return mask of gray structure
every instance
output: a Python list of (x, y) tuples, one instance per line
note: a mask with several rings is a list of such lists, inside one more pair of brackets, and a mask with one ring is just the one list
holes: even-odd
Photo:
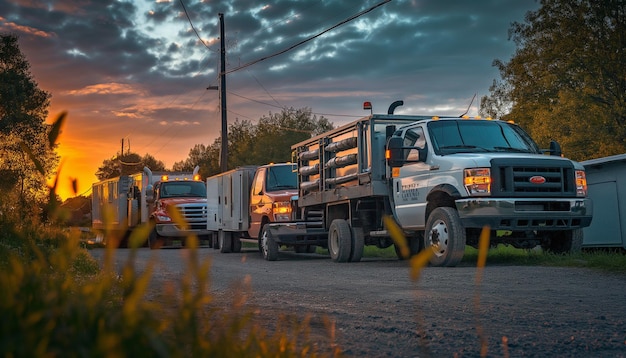
[(594, 213), (591, 225), (583, 229), (584, 234), (583, 247), (605, 247), (626, 248), (626, 153), (582, 162), (585, 168), (588, 187), (588, 194), (594, 204)]

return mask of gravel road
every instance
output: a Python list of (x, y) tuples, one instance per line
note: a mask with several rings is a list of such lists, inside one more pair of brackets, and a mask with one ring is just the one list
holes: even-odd
[[(481, 357), (481, 342), (485, 343), (488, 357), (626, 357), (626, 275), (601, 273), (590, 269), (489, 265), (483, 270), (481, 284), (476, 284), (477, 268), (465, 265), (453, 268), (427, 267), (417, 283), (410, 280), (407, 262), (393, 259), (365, 259), (361, 262), (340, 264), (323, 255), (282, 252), (278, 262), (265, 262), (257, 251), (223, 254), (210, 248), (200, 248), (199, 257), (212, 261), (211, 288), (218, 304), (228, 304), (231, 286), (249, 277), (252, 290), (249, 303), (259, 308), (259, 319), (270, 323), (280, 314), (312, 315), (311, 328), (325, 334), (322, 316), (335, 322), (337, 343), (345, 356), (366, 357)], [(152, 288), (157, 291), (167, 281), (178, 282), (184, 270), (187, 249), (150, 250), (142, 247), (138, 252), (136, 265), (140, 268), (153, 258), (157, 262)], [(117, 250), (116, 259), (120, 268), (130, 250)], [(102, 258), (104, 249), (93, 249), (92, 256)]]

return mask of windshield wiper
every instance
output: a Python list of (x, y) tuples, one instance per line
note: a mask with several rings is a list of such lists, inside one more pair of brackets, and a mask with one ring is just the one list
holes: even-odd
[(531, 153), (532, 151), (528, 149), (517, 148), (511, 147), (494, 147), (495, 150), (502, 151), (507, 151), (525, 153)]
[(271, 188), (271, 190), (288, 189), (295, 189), (297, 188), (292, 185), (286, 185), (282, 184), (280, 185), (276, 185)]
[(443, 150), (452, 149), (478, 149), (481, 151), (488, 152), (489, 150), (485, 148), (476, 146), (474, 145), (452, 145), (448, 146), (445, 146), (438, 148)]

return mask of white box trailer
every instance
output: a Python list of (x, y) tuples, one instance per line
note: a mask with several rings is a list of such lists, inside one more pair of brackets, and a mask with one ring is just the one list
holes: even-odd
[(219, 246), (221, 252), (240, 251), (241, 243), (238, 239), (241, 234), (248, 231), (250, 218), (249, 213), (250, 202), (249, 201), (249, 195), (252, 182), (257, 166), (244, 166), (211, 177), (206, 179), (207, 191), (207, 208), (208, 212), (207, 229), (212, 232), (214, 247)]
[(594, 217), (589, 227), (584, 228), (583, 248), (626, 248), (626, 154), (621, 154), (582, 162), (586, 170), (589, 196), (593, 201), (601, 204), (595, 206)]

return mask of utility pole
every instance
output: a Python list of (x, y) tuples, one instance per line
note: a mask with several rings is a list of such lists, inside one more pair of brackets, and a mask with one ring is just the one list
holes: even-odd
[(225, 63), (226, 57), (224, 31), (224, 17), (223, 13), (219, 13), (220, 25), (220, 47), (221, 45), (220, 53), (221, 57), (220, 62), (220, 71), (219, 75), (220, 79), (220, 96), (221, 102), (220, 106), (221, 114), (221, 140), (220, 163), (221, 172), (226, 172), (228, 169), (227, 161), (228, 155), (228, 135), (227, 120), (226, 97), (226, 68)]

